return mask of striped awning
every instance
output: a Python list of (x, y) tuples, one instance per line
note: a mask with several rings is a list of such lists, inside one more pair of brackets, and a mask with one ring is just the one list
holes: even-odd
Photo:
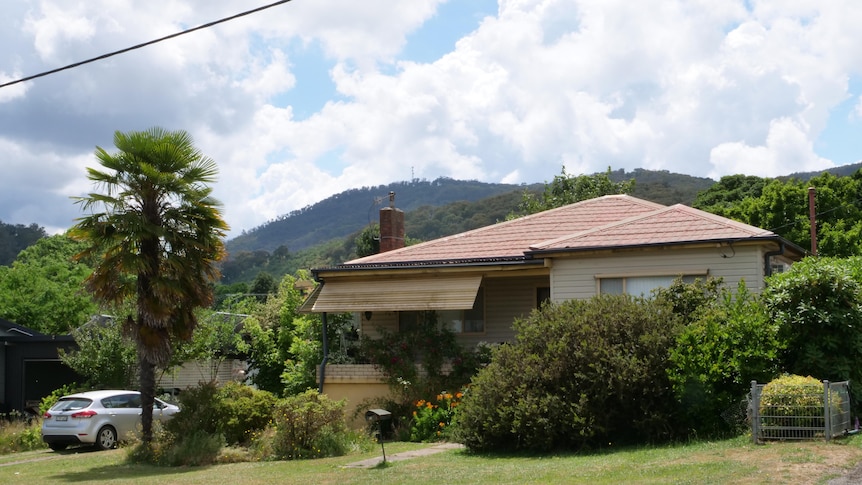
[(391, 277), (376, 279), (332, 279), (319, 286), (315, 290), (303, 304), (299, 311), (318, 313), (323, 312), (388, 311), (443, 310), (472, 309), (482, 279), (481, 275), (431, 275), (403, 277)]

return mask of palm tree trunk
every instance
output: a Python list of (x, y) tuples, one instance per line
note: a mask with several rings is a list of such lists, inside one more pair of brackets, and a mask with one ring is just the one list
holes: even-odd
[(143, 352), (139, 351), (140, 383), (140, 387), (142, 411), (141, 415), (142, 433), (142, 439), (143, 443), (147, 444), (151, 443), (153, 436), (153, 408), (155, 393), (155, 366), (149, 362)]

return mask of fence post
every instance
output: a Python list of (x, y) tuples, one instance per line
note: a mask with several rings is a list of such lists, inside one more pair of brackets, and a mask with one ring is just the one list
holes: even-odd
[(752, 406), (751, 415), (752, 437), (753, 443), (758, 443), (760, 428), (759, 403), (760, 399), (758, 391), (757, 380), (751, 380), (751, 391), (752, 400), (751, 398)]
[(824, 394), (823, 402), (824, 404), (824, 432), (825, 440), (828, 441), (831, 439), (831, 414), (830, 391), (829, 393), (830, 386), (828, 380), (823, 380)]

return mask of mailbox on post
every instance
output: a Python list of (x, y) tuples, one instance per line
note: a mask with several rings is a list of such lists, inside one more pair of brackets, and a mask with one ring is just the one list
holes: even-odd
[(386, 458), (384, 444), (384, 439), (389, 435), (391, 435), (392, 425), (392, 417), (391, 412), (383, 409), (369, 409), (365, 414), (366, 421), (368, 422), (372, 431), (374, 431), (378, 441), (381, 445), (383, 456), (383, 462), (386, 463)]

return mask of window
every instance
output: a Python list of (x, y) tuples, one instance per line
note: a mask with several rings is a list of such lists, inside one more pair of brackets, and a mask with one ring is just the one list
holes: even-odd
[[(599, 289), (599, 294), (627, 294), (637, 296), (650, 296), (653, 290), (660, 288), (665, 288), (670, 286), (679, 275), (664, 275), (660, 276), (597, 276)], [(684, 283), (693, 283), (697, 277), (702, 275), (686, 274), (681, 276)]]
[(479, 287), (472, 309), (463, 310), (443, 310), (424, 312), (426, 311), (403, 311), (398, 314), (399, 332), (415, 331), (416, 327), (428, 319), (436, 317), (437, 324), (446, 326), (455, 333), (484, 333), (484, 293), (483, 288)]

